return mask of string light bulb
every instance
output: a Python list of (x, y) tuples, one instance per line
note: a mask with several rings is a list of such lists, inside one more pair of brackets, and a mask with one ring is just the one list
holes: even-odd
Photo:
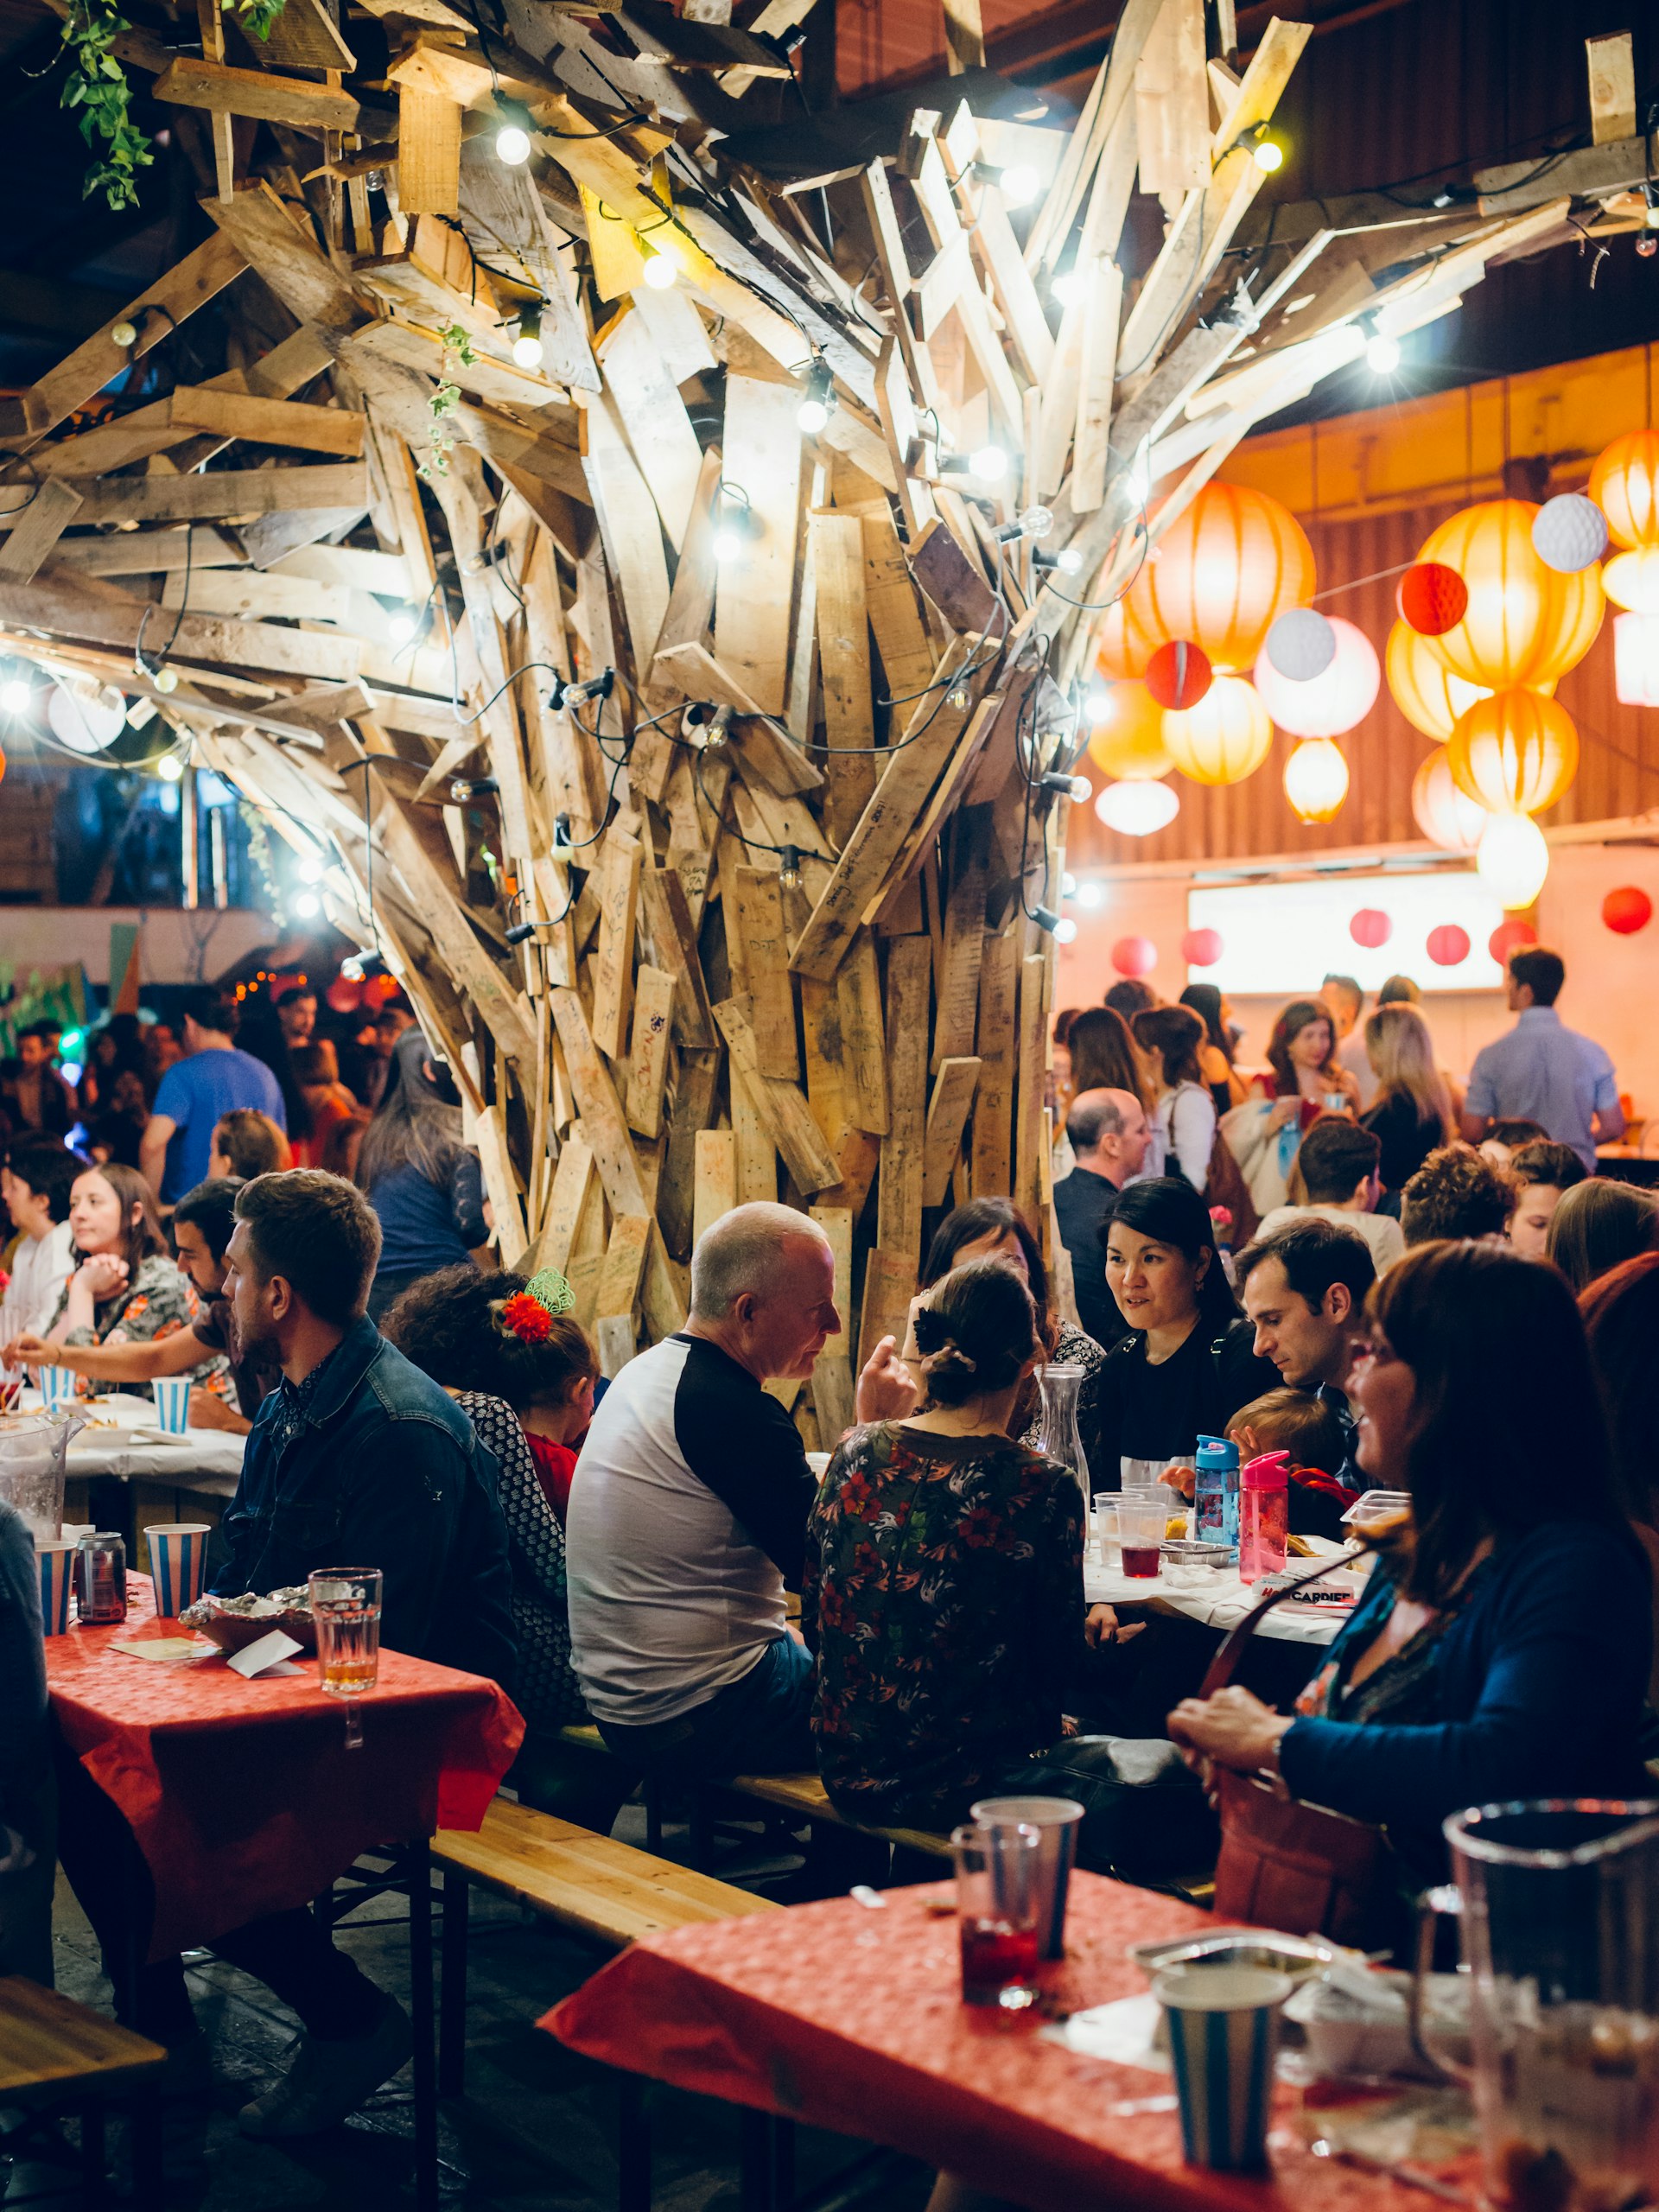
[(795, 845), (786, 843), (780, 849), (779, 880), (780, 887), (786, 891), (800, 891), (803, 883), (799, 850)]
[(679, 269), (674, 260), (659, 250), (654, 250), (645, 259), (642, 274), (644, 283), (648, 288), (660, 291), (671, 289), (677, 282)]
[(813, 360), (806, 374), (804, 394), (798, 412), (798, 423), (803, 432), (814, 435), (826, 427), (834, 405), (833, 373), (828, 363), (820, 357)]
[(1081, 883), (1076, 895), (1077, 906), (1088, 911), (1097, 910), (1103, 905), (1104, 893), (1100, 884), (1090, 879)]
[(179, 679), (175, 671), (168, 667), (164, 666), (155, 671), (153, 680), (157, 690), (164, 694), (170, 694), (177, 690)]
[(1057, 274), (1050, 282), (1050, 296), (1063, 308), (1071, 307), (1083, 298), (1084, 293), (1084, 273), (1075, 267)]
[(1255, 166), (1265, 174), (1272, 175), (1281, 168), (1285, 159), (1284, 143), (1271, 133), (1266, 123), (1261, 123), (1245, 134), (1238, 143), (1248, 146)]
[(497, 157), (505, 166), (520, 167), (528, 161), (532, 149), (531, 140), (527, 131), (515, 120), (509, 119), (503, 122), (496, 135), (494, 147)]
[(414, 608), (404, 607), (395, 610), (390, 614), (388, 621), (388, 632), (392, 641), (400, 645), (408, 643), (416, 637), (419, 626), (419, 619)]
[(1071, 944), (1075, 941), (1078, 934), (1078, 924), (1073, 917), (1064, 916), (1056, 923), (1052, 933), (1057, 943), (1063, 945)]
[(176, 754), (170, 753), (162, 757), (156, 764), (156, 773), (162, 780), (170, 783), (180, 781), (183, 772), (183, 765)]
[(30, 688), (23, 679), (15, 677), (6, 679), (0, 686), (0, 709), (10, 714), (20, 714), (26, 711), (30, 702)]
[(1031, 164), (1014, 164), (1001, 170), (999, 180), (1003, 199), (1009, 208), (1019, 208), (1031, 205), (1042, 191), (1042, 179), (1039, 171)]
[(1374, 317), (1361, 325), (1366, 333), (1365, 355), (1368, 365), (1374, 374), (1381, 376), (1390, 375), (1398, 368), (1402, 355), (1398, 339), (1380, 330)]
[(109, 333), (111, 342), (123, 351), (135, 346), (138, 333), (136, 325), (130, 320), (124, 318), (112, 325)]
[(300, 861), (298, 872), (302, 881), (308, 886), (315, 886), (322, 881), (325, 871), (322, 862), (314, 855), (307, 856)]
[(1008, 456), (1003, 448), (993, 443), (988, 443), (974, 451), (969, 457), (969, 469), (974, 476), (987, 483), (999, 481), (1007, 474)]
[(512, 354), (516, 365), (525, 369), (540, 368), (543, 359), (543, 346), (542, 336), (542, 307), (539, 302), (524, 303), (519, 312), (517, 334), (512, 343)]
[(317, 918), (321, 912), (321, 902), (315, 891), (306, 890), (296, 894), (290, 903), (292, 912), (298, 918), (308, 920)]

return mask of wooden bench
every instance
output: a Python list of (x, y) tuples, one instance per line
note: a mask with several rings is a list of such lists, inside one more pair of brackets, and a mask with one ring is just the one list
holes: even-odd
[(827, 1821), (932, 1857), (949, 1859), (952, 1854), (949, 1836), (944, 1833), (906, 1827), (877, 1826), (853, 1820), (836, 1808), (818, 1776), (813, 1772), (783, 1775), (739, 1776), (721, 1785), (739, 1795), (787, 1810), (805, 1820)]
[(159, 2102), (151, 2091), (167, 2060), (166, 2050), (86, 2007), (22, 1977), (0, 1978), (0, 2103), (48, 2113), (78, 2113), (80, 2119), (83, 2188), (87, 2203), (99, 2202), (105, 2190), (103, 2118), (107, 2106), (125, 2101), (130, 2107), (135, 2198), (144, 2212), (161, 2212), (163, 2196)]

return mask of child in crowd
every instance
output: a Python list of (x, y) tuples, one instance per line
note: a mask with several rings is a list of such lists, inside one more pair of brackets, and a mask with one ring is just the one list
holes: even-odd
[(1227, 1435), (1238, 1449), (1241, 1465), (1262, 1453), (1284, 1450), (1289, 1453), (1289, 1524), (1292, 1534), (1342, 1538), (1341, 1517), (1360, 1493), (1345, 1487), (1339, 1476), (1346, 1456), (1342, 1430), (1333, 1410), (1321, 1397), (1300, 1389), (1282, 1388), (1267, 1393), (1241, 1408), (1228, 1424)]

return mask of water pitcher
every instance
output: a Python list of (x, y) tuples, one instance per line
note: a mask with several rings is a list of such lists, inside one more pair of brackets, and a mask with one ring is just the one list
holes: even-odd
[(1090, 1477), (1077, 1418), (1078, 1395), (1085, 1370), (1072, 1363), (1045, 1364), (1040, 1375), (1042, 1406), (1039, 1450), (1071, 1469), (1079, 1482), (1083, 1495), (1086, 1528), (1091, 1494)]
[[(1456, 1883), (1423, 1898), (1412, 2029), (1421, 2056), (1471, 2085), (1478, 2118), (1487, 2199), (1509, 2212), (1606, 2212), (1659, 2196), (1659, 1803), (1581, 1800), (1508, 1803), (1469, 1810), (1446, 1821)], [(1439, 1912), (1457, 1914), (1470, 1995), (1472, 2068), (1424, 2049), (1417, 2007)]]
[(86, 1416), (73, 1408), (64, 1412), (43, 1412), (16, 1414), (0, 1420), (0, 1500), (17, 1509), (38, 1541), (54, 1541), (60, 1535), (67, 1445), (86, 1424)]

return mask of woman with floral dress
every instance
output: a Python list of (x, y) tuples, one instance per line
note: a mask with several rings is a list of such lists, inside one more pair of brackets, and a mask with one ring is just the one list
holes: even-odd
[(198, 1308), (189, 1281), (168, 1254), (153, 1193), (139, 1172), (109, 1162), (87, 1170), (73, 1180), (68, 1217), (79, 1262), (60, 1295), (44, 1333), (48, 1341), (73, 1346), (148, 1342), (189, 1325)]

